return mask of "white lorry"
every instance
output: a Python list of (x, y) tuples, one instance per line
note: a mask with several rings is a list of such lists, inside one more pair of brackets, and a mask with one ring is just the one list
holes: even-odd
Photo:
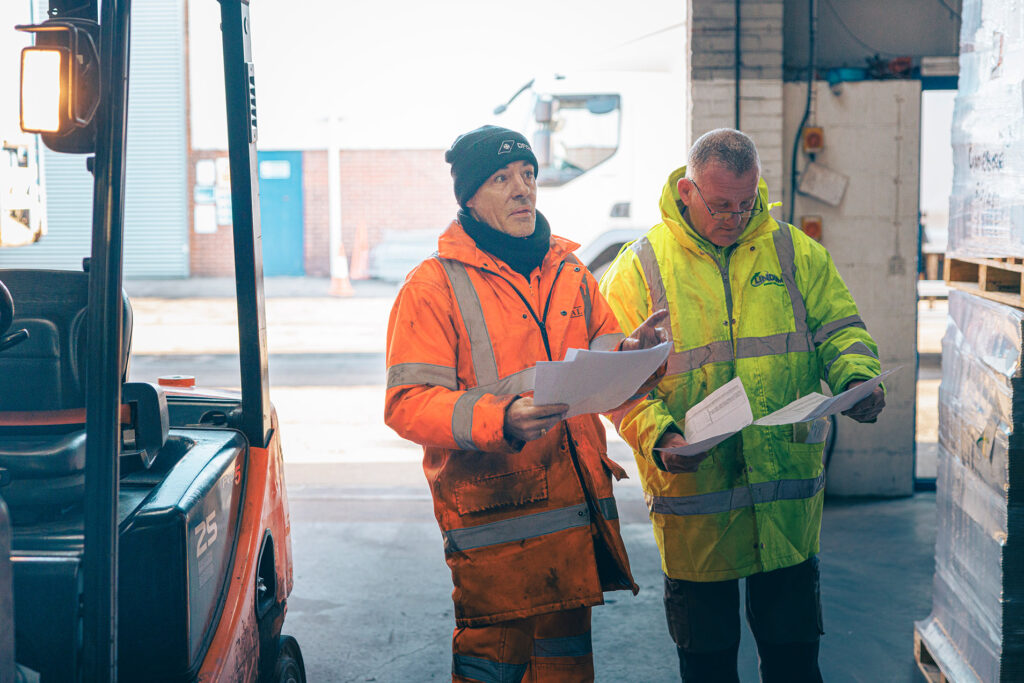
[(45, 205), (40, 172), (38, 143), (31, 135), (24, 139), (16, 139), (0, 134), (0, 247), (19, 246), (36, 242), (45, 232)]
[(647, 70), (593, 70), (537, 78), (529, 82), (506, 103), (495, 110), (501, 125), (523, 132), (532, 142), (539, 162), (537, 207), (549, 220), (553, 232), (582, 244), (577, 256), (598, 276), (626, 242), (634, 239), (660, 221), (659, 198), (664, 181), (672, 170), (684, 164), (689, 143), (684, 77), (680, 69), (655, 69)]

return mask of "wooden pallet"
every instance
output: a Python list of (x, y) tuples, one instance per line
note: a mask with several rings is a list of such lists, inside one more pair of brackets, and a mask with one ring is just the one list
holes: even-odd
[(1024, 279), (1024, 258), (1003, 258), (991, 259), (947, 257), (945, 264), (945, 281), (949, 287), (980, 296), (1001, 303), (1024, 309), (1024, 289), (1021, 284)]
[(928, 683), (952, 683), (942, 671), (929, 650), (927, 645), (917, 628), (914, 632), (914, 655), (918, 666), (924, 677)]

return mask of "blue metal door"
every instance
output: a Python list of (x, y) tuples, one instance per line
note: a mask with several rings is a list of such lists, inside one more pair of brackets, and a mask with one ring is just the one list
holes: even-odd
[(268, 276), (295, 276), (304, 274), (304, 215), (302, 161), (302, 152), (260, 151), (258, 155), (258, 166), (264, 274)]

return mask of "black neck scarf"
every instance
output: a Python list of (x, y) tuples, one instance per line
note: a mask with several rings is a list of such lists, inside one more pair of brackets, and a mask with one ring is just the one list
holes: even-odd
[(476, 219), (466, 210), (459, 210), (458, 221), (480, 249), (505, 262), (508, 266), (528, 280), (531, 272), (541, 264), (549, 249), (551, 232), (548, 222), (540, 212), (536, 212), (536, 223), (534, 233), (525, 237), (515, 237), (499, 231)]

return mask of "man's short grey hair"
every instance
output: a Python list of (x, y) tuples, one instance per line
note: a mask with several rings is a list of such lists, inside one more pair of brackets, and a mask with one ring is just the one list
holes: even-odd
[(691, 178), (698, 176), (711, 164), (719, 164), (737, 176), (743, 175), (756, 168), (760, 174), (760, 160), (754, 141), (746, 134), (738, 130), (727, 128), (718, 128), (710, 131), (700, 136), (689, 150), (687, 166), (687, 176)]

